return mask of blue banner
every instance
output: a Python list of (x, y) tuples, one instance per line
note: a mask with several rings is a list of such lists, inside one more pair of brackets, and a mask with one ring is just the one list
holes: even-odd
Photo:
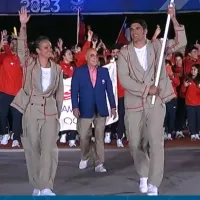
[[(17, 14), (18, 10), (23, 6), (27, 8), (30, 13), (35, 14), (75, 14), (77, 11), (79, 8), (82, 14), (111, 14), (134, 13), (151, 13), (160, 12), (166, 10), (169, 4), (169, 0), (0, 0), (0, 14)], [(196, 11), (200, 10), (200, 0), (175, 0), (177, 10), (182, 11)]]
[[(176, 200), (199, 200), (200, 196), (161, 196), (122, 196), (97, 196), (93, 195), (95, 196), (42, 196), (38, 197), (38, 199), (43, 200), (53, 199), (58, 200), (145, 200), (154, 199), (167, 200), (171, 199)], [(0, 196), (0, 200), (6, 200), (4, 199), (15, 200), (33, 200), (37, 199), (37, 197), (29, 196)]]

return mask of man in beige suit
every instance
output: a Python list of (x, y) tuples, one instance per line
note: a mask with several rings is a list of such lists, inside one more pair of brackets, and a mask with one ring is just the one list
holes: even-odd
[[(160, 78), (159, 86), (155, 88), (154, 84), (159, 60), (161, 49), (161, 42), (158, 40), (149, 41), (146, 39), (147, 29), (146, 23), (142, 20), (135, 20), (131, 25), (131, 36), (133, 41), (127, 46), (122, 48), (118, 58), (118, 73), (120, 82), (125, 89), (125, 124), (129, 143), (130, 151), (133, 157), (136, 170), (140, 176), (140, 186), (139, 188), (142, 193), (147, 193), (147, 195), (158, 195), (158, 188), (162, 180), (164, 165), (164, 131), (163, 126), (165, 114), (165, 103), (175, 97), (171, 83), (166, 72), (164, 61)], [(154, 105), (151, 104), (152, 96), (156, 95), (156, 101)], [(169, 12), (172, 13), (174, 8), (170, 8)], [(179, 49), (181, 46), (179, 42)]]

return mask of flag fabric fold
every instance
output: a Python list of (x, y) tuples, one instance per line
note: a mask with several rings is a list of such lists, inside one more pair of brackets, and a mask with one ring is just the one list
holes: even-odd
[(126, 21), (127, 17), (126, 17), (123, 23), (117, 38), (116, 43), (116, 44), (125, 45), (129, 43), (129, 42), (126, 37), (126, 27), (127, 29)]
[(85, 42), (85, 26), (84, 19), (79, 10), (78, 8), (77, 19), (77, 44), (80, 43), (80, 44), (84, 44)]

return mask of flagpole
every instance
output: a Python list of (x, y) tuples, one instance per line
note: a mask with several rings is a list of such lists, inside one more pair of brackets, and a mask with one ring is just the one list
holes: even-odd
[(117, 39), (115, 43), (117, 43), (120, 35), (126, 22), (127, 18), (126, 16), (123, 23), (123, 24), (118, 35)]
[[(165, 50), (166, 43), (167, 39), (168, 31), (169, 31), (170, 19), (171, 21), (170, 16), (170, 14), (168, 14), (168, 15), (165, 28), (164, 37), (162, 43), (161, 51), (159, 60), (158, 65), (155, 81), (155, 85), (157, 88), (159, 83), (160, 77), (160, 76), (162, 68), (163, 61)], [(153, 94), (151, 104), (154, 105), (156, 100), (156, 96), (154, 95)], [(172, 6), (174, 2), (174, 0), (170, 0), (170, 5), (168, 6)]]
[(78, 44), (79, 40), (79, 36), (80, 22), (80, 12), (78, 7), (77, 16), (77, 46)]

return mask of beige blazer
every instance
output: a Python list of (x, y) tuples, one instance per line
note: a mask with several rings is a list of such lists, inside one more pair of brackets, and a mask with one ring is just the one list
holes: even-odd
[(159, 94), (156, 99), (155, 105), (152, 105), (151, 102), (152, 96), (148, 95), (149, 90), (150, 86), (154, 84), (160, 55), (161, 49), (161, 42), (158, 40), (152, 41), (154, 42), (147, 41), (147, 57), (148, 67), (145, 72), (143, 68), (140, 64), (138, 59), (132, 42), (127, 46), (122, 48), (119, 55), (117, 64), (118, 68), (118, 74), (120, 82), (125, 90), (125, 109), (131, 109), (134, 111), (139, 111), (145, 108), (150, 108), (167, 102), (174, 98), (175, 96), (173, 88), (169, 78), (166, 72), (166, 68), (164, 62), (162, 67), (159, 85), (160, 90)]
[(42, 91), (41, 74), (41, 67), (38, 59), (33, 59), (29, 54), (27, 47), (27, 41), (26, 34), (20, 34), (24, 37), (20, 36), (18, 39), (18, 53), (23, 69), (23, 87), (16, 96), (11, 104), (15, 108), (28, 117), (35, 119), (45, 119), (48, 117), (54, 117), (59, 119), (61, 112), (63, 100), (63, 95), (64, 91), (63, 84), (63, 75), (60, 66), (50, 60), (51, 68), (51, 84), (45, 92)]

